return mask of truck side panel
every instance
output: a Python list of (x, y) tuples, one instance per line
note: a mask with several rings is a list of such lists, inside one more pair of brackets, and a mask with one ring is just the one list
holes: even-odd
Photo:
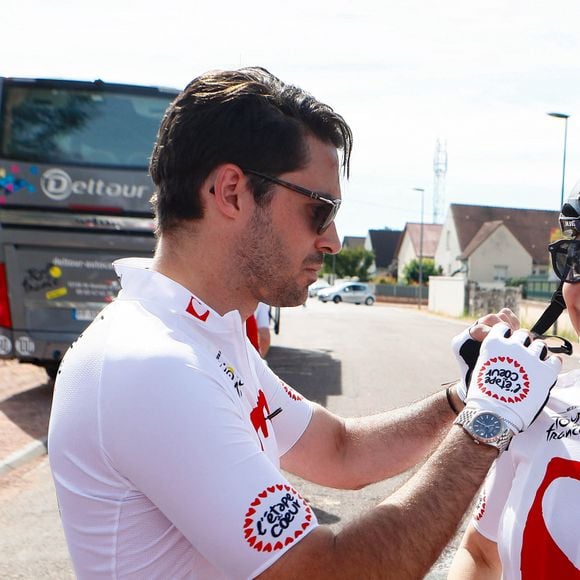
[[(119, 258), (133, 256), (152, 257), (155, 243), (151, 220), (139, 220), (143, 228), (130, 230), (125, 227), (120, 231), (99, 230), (91, 226), (82, 231), (42, 228), (42, 224), (51, 221), (44, 219), (34, 230), (5, 223), (0, 227), (1, 255), (4, 260), (8, 288), (12, 329), (0, 328), (0, 358), (16, 357), (26, 362), (58, 361), (69, 346), (104, 306), (113, 300), (119, 290), (119, 284), (112, 263)], [(55, 216), (61, 221), (64, 216)], [(117, 218), (106, 218), (113, 222)]]

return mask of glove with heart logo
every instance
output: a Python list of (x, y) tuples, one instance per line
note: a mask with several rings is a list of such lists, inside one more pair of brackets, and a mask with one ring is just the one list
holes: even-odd
[(523, 431), (532, 423), (545, 404), (561, 368), (561, 360), (555, 356), (548, 356), (548, 351), (544, 342), (540, 340), (531, 340), (527, 331), (519, 330), (512, 333), (506, 324), (501, 323), (494, 326), (481, 344), (480, 354), (475, 364), (467, 392), (466, 407), (476, 410), (491, 411), (502, 417), (514, 433)]

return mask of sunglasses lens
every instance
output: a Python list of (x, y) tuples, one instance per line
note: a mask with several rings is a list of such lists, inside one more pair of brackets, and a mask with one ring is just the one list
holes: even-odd
[(340, 204), (330, 203), (326, 203), (324, 202), (317, 206), (315, 211), (314, 220), (315, 228), (318, 234), (324, 233), (333, 222), (337, 214)]
[(568, 253), (567, 260), (567, 264), (569, 268), (567, 279), (572, 282), (580, 282), (580, 246), (574, 242), (570, 247)]
[(575, 283), (580, 282), (580, 241), (572, 240), (564, 240), (554, 244), (550, 249), (554, 271), (560, 280), (564, 280), (567, 282)]
[(562, 279), (565, 274), (566, 267), (567, 249), (560, 246), (552, 250), (552, 258), (553, 268), (555, 273), (559, 279)]

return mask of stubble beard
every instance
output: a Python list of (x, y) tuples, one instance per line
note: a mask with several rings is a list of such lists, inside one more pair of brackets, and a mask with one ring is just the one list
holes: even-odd
[(307, 295), (307, 288), (298, 283), (291, 269), (291, 263), (288, 257), (289, 253), (284, 243), (274, 230), (271, 220), (271, 214), (268, 204), (264, 207), (256, 207), (247, 231), (240, 240), (236, 254), (237, 265), (240, 270), (243, 282), (254, 294), (257, 299), (271, 306), (297, 306), (305, 302)]

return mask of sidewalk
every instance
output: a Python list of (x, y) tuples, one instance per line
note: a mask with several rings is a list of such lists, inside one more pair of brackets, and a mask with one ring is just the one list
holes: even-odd
[(0, 361), (0, 477), (32, 459), (46, 453), (46, 440), (52, 395), (52, 388), (48, 383), (48, 379), (43, 369), (29, 364), (19, 364), (16, 360)]

